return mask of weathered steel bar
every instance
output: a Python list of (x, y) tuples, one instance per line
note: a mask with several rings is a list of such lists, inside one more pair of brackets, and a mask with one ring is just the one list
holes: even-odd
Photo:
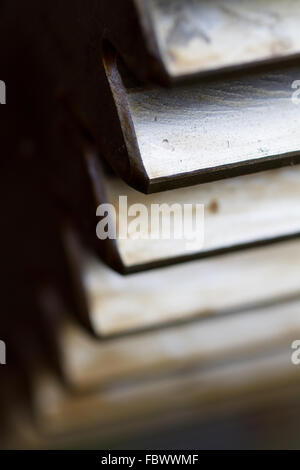
[(279, 0), (243, 0), (143, 0), (135, 2), (141, 15), (140, 20), (143, 26), (147, 47), (155, 50), (160, 61), (163, 73), (167, 75), (170, 81), (196, 74), (219, 71), (223, 69), (253, 65), (265, 61), (271, 61), (282, 60), (291, 56), (298, 56), (300, 51), (300, 36), (298, 22), (300, 15), (300, 7), (299, 2), (292, 0), (283, 2)]
[[(147, 2), (119, 1), (112, 5), (107, 2), (84, 2), (77, 0), (70, 7), (69, 2), (59, 2), (52, 11), (42, 15), (43, 7), (38, 7), (41, 42), (41, 60), (52, 79), (53, 95), (59, 95), (90, 135), (102, 157), (106, 158), (115, 171), (131, 186), (146, 193), (195, 184), (288, 164), (299, 159), (300, 144), (297, 131), (300, 119), (297, 106), (292, 102), (292, 83), (299, 78), (299, 66), (291, 65), (284, 67), (282, 60), (288, 50), (297, 50), (298, 30), (294, 25), (298, 17), (299, 2), (291, 1), (284, 5), (277, 1), (264, 3), (258, 2), (226, 2), (226, 7), (220, 2)], [(173, 88), (160, 87), (158, 83), (168, 83), (167, 73), (154, 46), (150, 17), (159, 17), (163, 25), (166, 18), (184, 31), (201, 35), (201, 29), (193, 27), (198, 20), (216, 33), (216, 40), (209, 42), (206, 47), (225, 47), (220, 57), (226, 63), (252, 61), (256, 51), (261, 59), (268, 54), (282, 62), (275, 69), (247, 71), (206, 79), (198, 76), (192, 82), (178, 84)], [(225, 31), (233, 21), (230, 36), (242, 49), (230, 47), (217, 28), (224, 23)], [(199, 36), (194, 49), (201, 55), (204, 51), (198, 46)], [(193, 50), (194, 37), (185, 45)], [(243, 61), (240, 56), (246, 51), (248, 55)], [(147, 13), (155, 3), (155, 7), (149, 17)], [(241, 46), (243, 37), (247, 45)], [(194, 8), (198, 14), (191, 15)], [(151, 82), (156, 85), (144, 85)]]
[(66, 250), (68, 257), (81, 319), (89, 329), (101, 337), (109, 337), (151, 327), (161, 326), (173, 322), (230, 311), (243, 306), (260, 304), (299, 294), (299, 287), (297, 280), (300, 258), (299, 240), (281, 242), (276, 244), (210, 258), (203, 260), (196, 260), (185, 263), (127, 276), (114, 272), (93, 254), (85, 249), (73, 231), (68, 228), (64, 231)]
[[(110, 169), (102, 165), (94, 147), (80, 135), (80, 130), (75, 127), (69, 134), (65, 133), (58, 145), (59, 151), (54, 152), (56, 156), (53, 179), (64, 207), (68, 208), (69, 214), (81, 233), (85, 235), (87, 242), (108, 265), (122, 273), (130, 273), (197, 258), (201, 258), (299, 236), (300, 232), (299, 184), (300, 166), (279, 168), (252, 175), (248, 175), (149, 195), (145, 195), (133, 189), (112, 173)], [(137, 206), (137, 211), (133, 217), (132, 210)], [(103, 209), (108, 204), (111, 210)], [(135, 220), (139, 224), (134, 228)]]
[[(158, 328), (137, 332), (133, 335), (124, 334), (118, 338), (101, 337), (102, 341), (97, 341), (78, 326), (54, 291), (51, 296), (58, 299), (54, 305), (49, 304), (47, 297), (44, 302), (45, 310), (49, 316), (57, 315), (57, 308), (62, 313), (61, 320), (53, 337), (59, 351), (62, 370), (65, 380), (74, 390), (89, 391), (118, 382), (147, 377), (148, 374), (173, 372), (179, 369), (186, 369), (198, 363), (204, 368), (212, 367), (213, 363), (256, 352), (262, 353), (270, 343), (274, 347), (285, 341), (291, 344), (295, 337), (295, 332), (300, 330), (299, 303), (299, 294), (291, 299), (287, 299), (264, 305), (259, 302), (247, 309), (242, 300), (233, 312), (229, 310), (226, 315), (209, 315), (192, 319), (186, 318), (179, 322), (171, 322), (167, 328)], [(125, 310), (130, 308), (129, 295), (123, 305)], [(165, 283), (163, 270), (160, 274), (162, 284)], [(103, 297), (107, 299), (107, 290), (103, 288)], [(232, 292), (239, 286), (231, 285)], [(140, 316), (145, 317), (145, 313), (141, 309)], [(178, 353), (174, 355), (174, 344)], [(99, 298), (101, 295), (101, 286), (99, 286)], [(111, 302), (113, 302), (113, 292), (111, 292)], [(133, 297), (135, 289), (131, 287)], [(220, 295), (216, 289), (216, 296)], [(153, 294), (155, 289), (152, 284)]]

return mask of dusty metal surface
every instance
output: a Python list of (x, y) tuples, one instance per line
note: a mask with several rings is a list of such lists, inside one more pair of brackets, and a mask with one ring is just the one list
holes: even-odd
[[(118, 237), (116, 241), (116, 247), (125, 270), (142, 268), (149, 264), (159, 263), (165, 261), (170, 263), (179, 258), (190, 258), (213, 254), (219, 251), (230, 250), (257, 243), (300, 234), (300, 210), (299, 206), (300, 194), (299, 182), (300, 178), (300, 166), (295, 167), (272, 170), (254, 175), (249, 175), (207, 184), (173, 190), (146, 196), (130, 188), (119, 179), (105, 177), (107, 201), (113, 204), (116, 209), (117, 218), (116, 222), (117, 228), (126, 226), (133, 219), (127, 216), (129, 208), (135, 204), (141, 204), (146, 207), (149, 215), (144, 229), (137, 227), (141, 232), (141, 239), (123, 238)], [(195, 211), (188, 214), (189, 220), (185, 219), (186, 227), (190, 230), (180, 239), (175, 239), (174, 230), (170, 229), (170, 239), (166, 240), (154, 237), (155, 230), (151, 223), (151, 208), (153, 204), (168, 204), (170, 208), (175, 204), (179, 204), (183, 208), (185, 204), (203, 204), (205, 213), (203, 228), (204, 240), (195, 237)], [(122, 195), (127, 197), (127, 210), (119, 203), (119, 199)], [(192, 248), (188, 242), (189, 238), (194, 238)]]
[[(43, 10), (47, 7), (37, 6), (38, 23), (41, 37), (39, 52), (53, 88), (51, 96), (63, 95), (64, 101), (94, 142), (101, 156), (107, 159), (118, 174), (132, 186), (144, 192), (152, 192), (255, 171), (288, 163), (295, 158), (299, 158), (298, 124), (299, 118), (298, 108), (291, 103), (291, 81), (299, 79), (299, 67), (282, 70), (266, 75), (260, 73), (234, 77), (225, 76), (209, 83), (202, 78), (187, 85), (178, 85), (170, 90), (159, 88), (137, 88), (126, 90), (117, 66), (117, 57), (121, 57), (132, 74), (144, 83), (168, 83), (168, 75), (163, 66), (148, 11), (152, 7), (148, 2), (123, 0), (112, 6), (102, 1), (90, 1), (74, 0), (71, 7), (69, 1), (59, 3), (50, 13)], [(290, 33), (292, 45), (299, 30), (289, 26), (297, 17), (295, 10), (299, 2), (286, 2), (285, 13), (293, 18), (274, 25), (276, 14), (269, 14), (269, 7), (262, 13), (268, 18), (261, 25), (253, 13), (239, 24), (238, 31), (245, 30), (245, 38), (250, 41), (252, 36), (247, 29), (255, 25), (256, 37), (264, 43), (266, 31), (272, 30), (278, 43), (283, 46), (288, 43), (286, 35)], [(232, 49), (224, 39), (221, 44), (241, 56), (242, 52), (236, 47)], [(250, 2), (233, 2), (240, 8), (250, 8)], [(188, 10), (196, 8), (198, 3), (182, 2)], [(271, 12), (274, 5), (280, 5), (276, 2), (268, 2)], [(260, 44), (255, 49), (265, 50)], [(188, 14), (187, 24), (192, 20)], [(257, 21), (262, 30), (257, 27)], [(242, 41), (236, 41), (240, 46)]]
[[(87, 242), (110, 267), (122, 273), (132, 273), (197, 258), (201, 258), (293, 237), (298, 237), (300, 233), (299, 183), (300, 175), (300, 165), (285, 167), (258, 173), (153, 194), (145, 195), (133, 189), (99, 163), (99, 158), (96, 149), (87, 143), (79, 132), (71, 133), (62, 151), (57, 153), (56, 166), (60, 168), (59, 177), (55, 174), (55, 184), (62, 189), (60, 196), (65, 207), (69, 207), (70, 216), (80, 231), (86, 234)], [(101, 220), (100, 212), (96, 215), (99, 205), (110, 203), (115, 212), (109, 214), (110, 228), (115, 238), (98, 239), (96, 231)], [(163, 226), (170, 232), (164, 235), (162, 221), (158, 220), (158, 228), (151, 220), (153, 209), (158, 205), (161, 212), (167, 207), (170, 223)], [(204, 208), (204, 221), (197, 219), (197, 233), (196, 230), (196, 203)], [(130, 227), (134, 220), (143, 222), (135, 226), (140, 238), (133, 237)], [(174, 222), (179, 217), (182, 223), (179, 234), (175, 235)], [(128, 213), (136, 204), (140, 204), (134, 217)], [(190, 211), (183, 210), (187, 203), (194, 210)], [(120, 202), (120, 197), (126, 198), (126, 204)], [(181, 210), (175, 214), (174, 208)]]
[[(299, 236), (300, 232), (299, 184), (300, 174), (300, 166), (276, 169), (252, 175), (248, 175), (149, 195), (145, 195), (129, 187), (121, 179), (106, 171), (99, 165), (97, 151), (80, 140), (79, 148), (69, 147), (64, 154), (65, 176), (69, 182), (70, 190), (64, 197), (64, 205), (69, 205), (73, 216), (83, 230), (88, 231), (84, 221), (89, 223), (89, 241), (101, 258), (114, 269), (123, 273), (132, 273), (159, 266), (172, 264), (190, 259), (211, 256), (277, 240)], [(108, 220), (111, 227), (105, 227), (116, 238), (97, 239), (96, 229), (101, 220), (100, 214), (96, 217), (97, 208), (102, 204), (112, 204), (115, 213), (110, 212)], [(165, 228), (170, 231), (164, 235), (162, 221), (158, 220), (158, 228), (151, 220), (153, 208), (159, 204), (162, 215), (166, 204), (170, 221)], [(197, 233), (196, 229), (196, 204), (203, 206), (204, 220), (197, 220)], [(179, 217), (183, 223), (176, 237), (173, 223)], [(135, 220), (141, 222), (136, 228), (136, 232), (131, 233), (130, 225)], [(139, 204), (135, 217), (128, 215), (135, 204)], [(193, 211), (184, 211), (185, 204), (193, 207)], [(126, 198), (126, 202), (120, 203), (120, 197)], [(180, 213), (171, 212), (179, 207)], [(76, 175), (75, 167), (79, 167)], [(74, 187), (78, 188), (74, 195)], [(139, 237), (133, 236), (137, 233)]]
[[(84, 50), (85, 55), (95, 54), (100, 50), (103, 37), (109, 41), (123, 58), (132, 71), (143, 80), (169, 84), (175, 82), (178, 78), (230, 68), (254, 65), (261, 62), (278, 61), (300, 55), (300, 35), (298, 25), (300, 14), (299, 2), (295, 0), (122, 0), (116, 0), (112, 3), (105, 0), (65, 0), (63, 4), (57, 1), (55, 7), (36, 1), (35, 12), (41, 21), (42, 38), (50, 39), (58, 54), (64, 55), (65, 59), (72, 60), (72, 65), (84, 59), (81, 55)], [(79, 56), (71, 57), (76, 50)], [(67, 52), (70, 47), (73, 53)]]
[[(300, 138), (298, 130), (300, 126), (300, 115), (298, 107), (292, 100), (292, 83), (300, 73), (298, 66), (266, 73), (257, 73), (237, 78), (219, 79), (204, 83), (198, 82), (172, 89), (152, 88), (141, 88), (131, 89), (126, 93), (140, 158), (145, 169), (149, 192), (166, 189), (171, 186), (193, 183), (228, 175), (232, 171), (251, 173), (258, 166), (268, 162), (277, 165), (279, 160), (287, 163), (290, 156), (299, 156)], [(128, 158), (135, 160), (139, 159), (131, 150)]]
[(250, 63), (281, 58), (300, 53), (300, 31), (299, 27), (300, 11), (300, 3), (296, 0), (283, 1), (279, 0), (153, 0), (146, 0), (147, 7), (164, 66), (170, 76), (174, 78), (196, 73), (249, 64)]

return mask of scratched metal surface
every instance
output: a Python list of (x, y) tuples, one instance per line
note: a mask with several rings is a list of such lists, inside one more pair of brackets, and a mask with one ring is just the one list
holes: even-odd
[(129, 104), (140, 153), (147, 175), (152, 182), (162, 179), (185, 177), (192, 174), (248, 164), (251, 173), (251, 165), (280, 156), (284, 159), (286, 155), (299, 154), (300, 146), (300, 115), (299, 108), (292, 100), (293, 91), (292, 82), (300, 77), (300, 67), (291, 67), (283, 70), (256, 73), (238, 78), (217, 79), (204, 83), (199, 82), (171, 89), (155, 88), (138, 88), (129, 90), (127, 97)]
[(176, 77), (192, 73), (262, 61), (300, 53), (300, 31), (299, 27), (300, 9), (300, 3), (296, 0), (162, 0), (147, 0), (148, 8), (156, 38), (165, 67), (170, 75)]
[[(123, 238), (118, 237), (116, 243), (122, 263), (128, 268), (137, 267), (164, 260), (171, 262), (178, 257), (193, 257), (204, 253), (208, 254), (220, 250), (230, 249), (239, 246), (275, 239), (281, 237), (300, 234), (300, 208), (299, 204), (300, 196), (300, 165), (292, 167), (272, 170), (252, 175), (248, 175), (215, 182), (148, 195), (144, 195), (127, 186), (122, 180), (111, 177), (106, 177), (106, 190), (109, 202), (115, 206), (117, 218), (116, 223), (117, 229), (121, 226), (125, 226), (133, 219), (128, 217), (128, 213), (119, 204), (119, 196), (127, 196), (128, 209), (135, 204), (141, 204), (147, 208), (149, 216), (141, 239)], [(189, 214), (189, 219), (185, 220), (186, 226), (185, 237), (178, 240), (174, 238), (172, 220), (169, 240), (153, 239), (153, 228), (151, 222), (151, 208), (153, 204), (180, 204), (180, 208), (187, 204), (204, 204), (204, 225), (203, 223), (204, 240), (195, 238), (195, 212)], [(186, 241), (194, 235), (192, 249)], [(142, 226), (137, 229), (142, 231)]]

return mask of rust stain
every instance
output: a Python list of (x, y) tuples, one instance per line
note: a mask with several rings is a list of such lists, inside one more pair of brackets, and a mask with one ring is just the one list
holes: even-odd
[(208, 210), (211, 214), (215, 214), (219, 212), (220, 206), (219, 208), (219, 203), (216, 199), (212, 199), (214, 200), (211, 200), (207, 208)]

